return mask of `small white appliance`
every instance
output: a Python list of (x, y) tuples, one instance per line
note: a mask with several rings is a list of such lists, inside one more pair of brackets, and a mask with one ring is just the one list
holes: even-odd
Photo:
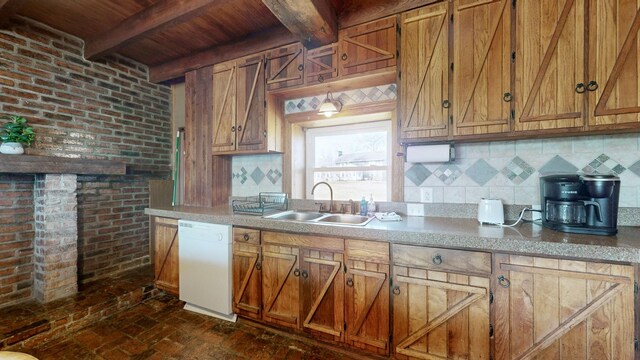
[(502, 202), (500, 199), (488, 199), (482, 198), (479, 203), (478, 208), (478, 216), (477, 218), (480, 224), (486, 223), (487, 224), (504, 224), (504, 212)]
[(179, 220), (178, 224), (179, 238), (179, 299), (186, 302), (184, 309), (226, 320), (236, 322), (236, 316), (232, 310), (232, 273), (231, 269), (232, 251), (232, 226)]

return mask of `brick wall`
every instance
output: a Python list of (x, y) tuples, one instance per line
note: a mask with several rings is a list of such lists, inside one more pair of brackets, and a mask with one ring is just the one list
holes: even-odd
[[(0, 32), (0, 114), (20, 114), (29, 120), (37, 134), (37, 141), (27, 150), (28, 154), (94, 159), (116, 159), (128, 163), (128, 176), (78, 176), (78, 274), (80, 281), (89, 281), (149, 262), (148, 255), (148, 219), (142, 212), (148, 201), (148, 180), (152, 178), (168, 178), (170, 174), (171, 133), (170, 128), (170, 87), (149, 83), (147, 66), (115, 55), (95, 62), (84, 60), (82, 40), (26, 19), (19, 19)], [(0, 177), (0, 192), (26, 192), (11, 203), (3, 196), (0, 201), (0, 306), (31, 296), (31, 287), (22, 280), (7, 280), (13, 262), (20, 262), (23, 269), (32, 268), (32, 246), (25, 242), (33, 239), (33, 222), (31, 212), (24, 213), (26, 207), (33, 209), (32, 199), (33, 177)], [(13, 226), (27, 227), (17, 234)], [(10, 220), (22, 216), (29, 219)]]

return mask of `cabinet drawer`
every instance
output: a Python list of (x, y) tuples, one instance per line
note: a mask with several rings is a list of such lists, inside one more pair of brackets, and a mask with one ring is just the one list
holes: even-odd
[(403, 245), (393, 245), (393, 264), (437, 270), (468, 273), (476, 273), (491, 274), (491, 253), (470, 251)]
[(233, 230), (233, 242), (244, 243), (259, 245), (260, 243), (260, 231), (255, 229), (240, 228), (234, 227)]
[(326, 250), (340, 252), (344, 252), (344, 240), (340, 238), (326, 237), (308, 235), (284, 233), (270, 232), (265, 231), (262, 235), (262, 240), (264, 244), (277, 244), (295, 247), (304, 247), (322, 250)]

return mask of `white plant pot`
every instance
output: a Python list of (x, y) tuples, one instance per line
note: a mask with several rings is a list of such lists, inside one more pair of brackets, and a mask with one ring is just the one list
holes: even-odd
[(25, 153), (22, 144), (17, 142), (5, 142), (7, 143), (2, 143), (0, 146), (0, 153), (5, 154), (16, 154), (16, 155)]

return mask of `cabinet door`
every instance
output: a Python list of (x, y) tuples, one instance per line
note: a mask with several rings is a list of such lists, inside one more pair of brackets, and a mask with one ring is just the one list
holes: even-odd
[(299, 286), (300, 267), (299, 258), (299, 248), (279, 245), (264, 244), (262, 250), (262, 287), (263, 309), (263, 320), (283, 326), (295, 328), (299, 328), (299, 313), (300, 309)]
[(590, 128), (601, 129), (608, 129), (637, 127), (640, 122), (640, 98), (638, 94), (640, 87), (640, 50), (638, 33), (640, 29), (640, 0), (590, 0), (589, 5), (589, 82), (593, 82), (589, 94), (589, 113), (588, 122)]
[(516, 15), (516, 27), (515, 94), (511, 97), (515, 99), (516, 116), (515, 131), (534, 131), (567, 128), (581, 128), (584, 124), (583, 113), (585, 97), (584, 76), (584, 43), (585, 13), (584, 0), (522, 0), (517, 2)]
[(233, 259), (232, 263), (233, 271), (233, 309), (234, 313), (257, 319), (261, 318), (262, 293), (261, 280), (260, 246), (243, 242), (234, 241), (233, 246)]
[(306, 249), (302, 249), (301, 275), (302, 297), (301, 301), (302, 309), (303, 328), (317, 336), (339, 341), (343, 341), (344, 315), (344, 287), (343, 254), (329, 251)]
[(218, 152), (235, 150), (236, 116), (236, 63), (234, 61), (214, 65), (213, 70), (213, 127), (212, 152)]
[(509, 132), (510, 128), (509, 120), (510, 114), (510, 103), (504, 100), (504, 93), (512, 93), (510, 85), (511, 31), (511, 0), (454, 0), (454, 31), (453, 110), (454, 136), (475, 135)]
[(403, 266), (394, 265), (393, 290), (393, 331), (394, 349), (397, 359), (490, 359), (489, 291), (490, 279), (483, 277), (456, 274)]
[(401, 21), (401, 114), (401, 138), (406, 139), (444, 137), (448, 136), (448, 108), (450, 103), (448, 99), (448, 61), (449, 26), (448, 3), (444, 2), (401, 14)]
[(337, 68), (338, 64), (338, 58), (337, 54), (338, 48), (337, 43), (333, 43), (325, 46), (310, 50), (306, 50), (305, 61), (305, 81), (307, 85), (311, 85), (325, 82), (335, 78), (338, 76), (338, 72)]
[(359, 260), (348, 259), (346, 263), (347, 269), (345, 276), (345, 321), (347, 325), (346, 336), (347, 343), (351, 346), (383, 355), (389, 355), (389, 286), (389, 264), (383, 264)]
[(155, 218), (153, 224), (154, 228), (155, 254), (155, 282), (157, 287), (175, 295), (179, 295), (179, 260), (178, 253), (179, 249), (178, 228), (178, 220), (165, 218)]
[(299, 43), (281, 47), (267, 52), (266, 59), (266, 78), (267, 90), (274, 90), (303, 84), (304, 80), (303, 73), (304, 68), (303, 53), (303, 46)]
[(363, 73), (394, 66), (396, 65), (396, 18), (393, 16), (344, 29), (339, 32), (340, 60), (340, 72), (341, 76), (346, 76), (359, 73)]
[(237, 150), (257, 150), (264, 149), (266, 140), (265, 96), (264, 67), (264, 56), (260, 54), (237, 60), (237, 107), (236, 136)]
[(634, 355), (634, 329), (633, 316), (634, 294), (633, 268), (629, 266), (498, 254), (495, 258), (494, 297), (495, 359), (632, 359)]

